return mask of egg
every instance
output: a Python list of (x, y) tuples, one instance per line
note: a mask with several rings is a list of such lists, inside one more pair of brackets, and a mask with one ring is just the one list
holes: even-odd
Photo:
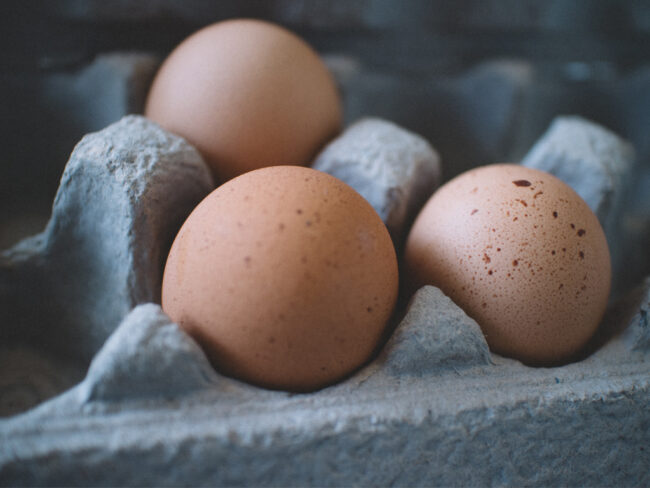
[(420, 212), (409, 234), (405, 250), (405, 265), (411, 286), (430, 284), (438, 287), (478, 322), (493, 352), (535, 365), (553, 364), (568, 360), (583, 347), (596, 330), (606, 307), (610, 290), (611, 274), (609, 250), (603, 231), (596, 217), (583, 200), (568, 186), (551, 174), (517, 165), (499, 164), (477, 168), (452, 179), (435, 193)]
[(201, 344), (217, 369), (225, 374), (263, 387), (293, 391), (311, 391), (332, 383), (351, 373), (371, 356), (381, 339), (396, 302), (398, 287), (397, 259), (388, 231), (376, 212), (355, 190), (336, 178), (313, 169), (294, 166), (277, 166), (259, 169), (240, 176), (217, 188), (200, 203), (186, 220), (173, 243), (165, 266), (162, 289), (162, 307), (167, 314)]
[(234, 19), (213, 24), (198, 31), (181, 43), (165, 60), (154, 79), (146, 101), (145, 116), (172, 132), (184, 137), (200, 151), (211, 168), (216, 180), (222, 182), (248, 171), (269, 165), (308, 165), (322, 146), (340, 131), (342, 116), (341, 101), (333, 78), (315, 51), (300, 38), (280, 26), (260, 20)]

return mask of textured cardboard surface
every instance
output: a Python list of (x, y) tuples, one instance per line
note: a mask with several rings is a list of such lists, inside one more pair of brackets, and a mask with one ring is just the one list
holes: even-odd
[[(96, 358), (86, 379), (78, 387), (28, 413), (1, 424), (0, 478), (5, 485), (183, 485), (326, 486), (373, 485), (419, 486), (516, 485), (642, 485), (648, 483), (648, 413), (644, 407), (650, 400), (650, 370), (643, 352), (630, 351), (617, 339), (584, 361), (559, 368), (535, 369), (495, 356), (492, 364), (463, 367), (443, 366), (419, 375), (399, 374), (380, 358), (345, 382), (317, 393), (296, 395), (253, 388), (222, 377), (205, 368), (205, 358), (152, 304), (136, 308)], [(88, 394), (108, 377), (97, 373), (112, 361), (133, 374), (125, 381), (113, 382), (103, 394)], [(161, 357), (169, 358), (161, 376), (154, 379), (149, 368)]]
[(41, 401), (39, 392), (51, 392), (55, 385), (69, 387), (69, 382), (85, 372), (87, 364), (124, 317), (139, 303), (159, 300), (163, 266), (171, 243), (186, 216), (213, 187), (212, 179), (198, 152), (181, 138), (165, 132), (144, 118), (132, 116), (125, 118), (101, 131), (84, 137), (75, 148), (65, 169), (53, 207), (52, 217), (42, 233), (27, 239), (0, 255), (0, 342), (6, 350), (16, 345), (32, 351), (23, 366), (43, 379), (37, 388), (30, 386), (30, 378), (13, 366), (3, 382), (15, 392), (2, 398), (3, 414), (19, 408), (20, 398)]
[(426, 140), (419, 136), (385, 120), (374, 118), (367, 118), (353, 124), (339, 137), (326, 146), (320, 154), (316, 157), (312, 167), (330, 174), (346, 182), (361, 194), (373, 207), (386, 225), (396, 246), (400, 246), (416, 214), (440, 183), (441, 171), (439, 156)]
[(139, 117), (128, 117), (83, 140), (72, 155), (55, 202), (53, 217), (45, 232), (2, 254), (0, 285), (2, 301), (3, 367), (16, 361), (31, 368), (1, 368), (1, 397), (13, 399), (0, 423), (0, 484), (4, 485), (317, 486), (380, 485), (410, 486), (527, 485), (640, 485), (649, 484), (650, 366), (647, 333), (648, 289), (639, 290), (611, 309), (593, 342), (575, 362), (556, 368), (534, 368), (491, 354), (476, 323), (434, 287), (420, 289), (389, 342), (374, 360), (343, 382), (312, 394), (292, 394), (251, 387), (214, 372), (199, 347), (161, 312), (155, 302), (164, 248), (187, 213), (212, 185), (199, 155), (187, 144)]

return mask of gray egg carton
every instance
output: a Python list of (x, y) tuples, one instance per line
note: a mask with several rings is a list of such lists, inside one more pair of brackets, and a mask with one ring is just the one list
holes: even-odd
[[(638, 486), (650, 484), (650, 326), (650, 278), (634, 289), (620, 288), (591, 344), (568, 365), (537, 369), (491, 353), (477, 324), (436, 288), (424, 287), (411, 298), (387, 343), (369, 363), (338, 384), (307, 395), (266, 390), (222, 376), (212, 368), (200, 348), (158, 307), (162, 269), (170, 245), (184, 218), (215, 185), (195, 148), (139, 116), (130, 116), (82, 139), (67, 163), (46, 229), (0, 255), (0, 486), (38, 485), (273, 486), (372, 486), (581, 485)], [(559, 117), (522, 160), (524, 164), (555, 172), (587, 199), (605, 226), (615, 262), (632, 251), (646, 271), (648, 213), (625, 213), (635, 182), (648, 174), (628, 144), (607, 130), (579, 117)], [(398, 250), (415, 213), (440, 181), (440, 156), (424, 139), (385, 119), (367, 118), (355, 122), (317, 156), (314, 167), (344, 179), (369, 200), (387, 224)], [(465, 102), (481, 86), (494, 86), (499, 109), (478, 120), (465, 112), (468, 132), (481, 135), (485, 154), (500, 153), (522, 107), (511, 108), (530, 81), (530, 70), (520, 64), (497, 63), (450, 81)], [(337, 77), (346, 87), (348, 116), (374, 107), (388, 85), (404, 100), (424, 95), (411, 81), (369, 76), (342, 62)], [(650, 208), (646, 192), (633, 208)], [(511, 150), (530, 138), (522, 136), (509, 143)], [(433, 87), (441, 101), (449, 88)], [(389, 109), (392, 121), (407, 113)]]

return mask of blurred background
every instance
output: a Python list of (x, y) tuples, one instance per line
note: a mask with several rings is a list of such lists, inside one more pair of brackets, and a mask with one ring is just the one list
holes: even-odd
[[(85, 133), (99, 130), (126, 114), (141, 112), (149, 84), (164, 56), (190, 33), (212, 22), (235, 17), (254, 17), (274, 21), (300, 34), (320, 52), (336, 76), (343, 96), (347, 124), (363, 116), (381, 116), (424, 136), (441, 154), (445, 179), (480, 164), (520, 160), (557, 114), (580, 114), (620, 134), (634, 144), (641, 170), (635, 193), (650, 193), (650, 2), (646, 0), (449, 0), (222, 0), (218, 2), (197, 0), (66, 0), (37, 1), (3, 0), (0, 6), (0, 30), (4, 42), (0, 56), (0, 248), (6, 248), (22, 238), (41, 231), (47, 221), (61, 173), (73, 147)], [(635, 209), (650, 222), (650, 208)], [(639, 270), (648, 269), (645, 255), (642, 260)]]

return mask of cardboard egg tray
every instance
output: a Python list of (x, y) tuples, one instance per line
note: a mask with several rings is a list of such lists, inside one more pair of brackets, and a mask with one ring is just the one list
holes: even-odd
[(521, 160), (556, 116), (569, 113), (598, 119), (601, 113), (584, 93), (599, 94), (601, 103), (617, 103), (613, 124), (636, 148), (636, 163), (616, 191), (625, 197), (618, 220), (629, 227), (615, 227), (608, 237), (615, 245), (615, 295), (600, 329), (584, 354), (568, 365), (537, 369), (490, 353), (478, 326), (436, 288), (426, 286), (413, 297), (393, 335), (376, 358), (339, 384), (306, 395), (263, 390), (215, 373), (198, 346), (165, 316), (158, 305), (163, 262), (175, 233), (192, 208), (214, 187), (208, 172), (195, 148), (138, 116), (128, 116), (81, 140), (67, 163), (46, 229), (3, 252), (0, 262), (0, 485), (313, 486), (431, 486), (522, 485), (641, 486), (650, 484), (650, 368), (648, 252), (648, 146), (642, 126), (648, 127), (649, 113), (636, 110), (637, 103), (648, 103), (650, 72), (646, 68), (602, 86), (548, 77), (530, 63), (500, 61), (482, 64), (456, 75), (417, 79), (365, 71), (352, 59), (334, 56), (328, 60), (342, 87), (348, 124), (366, 115), (379, 116), (424, 136), (440, 154), (445, 179), (473, 165)]

